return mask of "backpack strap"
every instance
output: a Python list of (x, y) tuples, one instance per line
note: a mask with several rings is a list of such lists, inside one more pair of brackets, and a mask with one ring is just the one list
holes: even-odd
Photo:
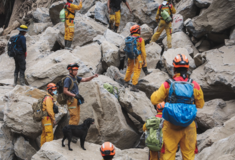
[(171, 14), (170, 15), (172, 19), (173, 17), (170, 5), (168, 4), (170, 3), (167, 4), (169, 8)]
[(69, 74), (66, 78), (68, 77), (71, 81), (71, 84), (68, 90), (71, 91), (74, 86), (74, 83), (78, 84), (77, 85), (78, 87), (79, 83), (77, 81), (78, 79), (76, 75), (76, 80), (75, 82)]
[(176, 81), (173, 79), (167, 79), (166, 82), (170, 85), (174, 82)]
[(67, 5), (64, 6), (64, 8), (67, 9), (65, 10), (69, 12), (67, 13), (74, 15), (75, 17), (75, 13), (73, 13), (69, 10), (68, 9)]
[(189, 78), (187, 82), (189, 83), (193, 83), (193, 79), (191, 79)]

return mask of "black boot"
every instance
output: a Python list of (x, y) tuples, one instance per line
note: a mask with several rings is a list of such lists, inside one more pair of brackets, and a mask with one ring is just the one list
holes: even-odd
[(124, 86), (126, 89), (129, 85), (129, 80), (127, 83), (125, 80)]
[(72, 41), (67, 41), (65, 49), (70, 50), (72, 50), (71, 45), (72, 45)]
[(20, 75), (20, 85), (25, 86), (25, 79), (24, 75)]
[(115, 32), (117, 33), (118, 27), (119, 26), (115, 26), (114, 31)]
[(139, 92), (139, 91), (136, 87), (136, 85), (132, 85), (131, 89), (129, 90), (135, 92)]
[(112, 30), (113, 30), (113, 23), (109, 23), (109, 29)]
[(18, 85), (17, 84), (18, 78), (18, 74), (15, 73), (14, 76), (14, 86)]
[(65, 40), (64, 50), (65, 49), (66, 49), (67, 44), (67, 40)]
[(148, 71), (147, 67), (143, 67), (142, 69), (144, 72), (146, 76), (150, 74), (151, 72)]

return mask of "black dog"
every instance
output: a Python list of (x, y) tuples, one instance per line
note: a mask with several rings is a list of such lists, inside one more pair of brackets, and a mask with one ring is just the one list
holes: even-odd
[(65, 147), (64, 142), (65, 139), (68, 139), (68, 147), (71, 152), (73, 150), (70, 147), (70, 143), (71, 141), (73, 136), (79, 138), (80, 138), (80, 142), (81, 148), (84, 148), (82, 149), (86, 150), (84, 147), (85, 138), (86, 138), (88, 130), (91, 124), (94, 124), (94, 119), (90, 118), (89, 118), (85, 120), (83, 124), (79, 125), (68, 125), (63, 128), (63, 131), (64, 137), (62, 141), (62, 147)]

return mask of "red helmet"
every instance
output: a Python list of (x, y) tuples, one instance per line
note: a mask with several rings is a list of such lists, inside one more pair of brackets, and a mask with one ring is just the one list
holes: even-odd
[(100, 150), (102, 157), (107, 156), (114, 156), (115, 154), (115, 150), (114, 145), (110, 142), (106, 142), (104, 143), (103, 143), (100, 149)]
[(52, 89), (52, 90), (56, 90), (57, 88), (55, 84), (53, 83), (49, 83), (47, 86), (47, 90)]
[(72, 63), (68, 65), (67, 68), (68, 70), (72, 70), (70, 69), (74, 70), (78, 70), (79, 66), (77, 63)]
[(157, 103), (156, 109), (158, 112), (162, 112), (165, 106), (165, 102), (164, 101), (162, 102), (158, 104)]
[(180, 67), (185, 68), (189, 68), (189, 61), (187, 57), (183, 54), (178, 54), (173, 61), (173, 64), (174, 68), (182, 68)]
[(132, 26), (130, 30), (131, 34), (136, 33), (140, 33), (140, 26), (139, 25), (136, 25)]

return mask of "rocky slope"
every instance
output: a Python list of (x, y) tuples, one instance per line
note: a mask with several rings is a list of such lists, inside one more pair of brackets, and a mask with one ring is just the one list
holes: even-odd
[[(174, 76), (172, 62), (176, 54), (183, 53), (189, 58), (190, 64), (189, 75), (201, 85), (206, 102), (203, 109), (199, 109), (196, 119), (198, 126), (198, 140), (199, 154), (195, 156), (197, 160), (212, 160), (222, 159), (231, 160), (235, 158), (235, 151), (233, 143), (235, 139), (234, 123), (235, 109), (235, 80), (234, 76), (235, 66), (235, 25), (234, 20), (235, 0), (173, 0), (177, 13), (173, 18), (172, 48), (168, 50), (166, 40), (166, 32), (162, 33), (157, 43), (148, 44), (151, 37), (158, 27), (155, 18), (157, 8), (164, 0), (127, 0), (134, 13), (130, 14), (126, 6), (122, 4), (120, 27), (117, 34), (108, 29), (107, 0), (83, 0), (83, 9), (76, 12), (75, 25), (75, 34), (73, 44), (73, 51), (64, 50), (64, 24), (59, 21), (59, 13), (65, 1), (53, 0), (22, 0), (8, 1), (0, 0), (0, 17), (6, 17), (0, 25), (0, 159), (8, 160), (23, 159), (43, 160), (66, 159), (95, 159), (101, 159), (99, 151), (100, 144), (106, 141), (112, 142), (117, 148), (117, 154), (114, 160), (148, 160), (148, 149), (141, 144), (139, 149), (134, 148), (139, 140), (142, 130), (142, 126), (147, 118), (156, 114), (154, 108), (149, 99), (152, 93), (158, 89), (164, 81)], [(81, 106), (81, 123), (88, 117), (95, 118), (95, 123), (89, 130), (85, 145), (86, 151), (81, 150), (79, 143), (72, 144), (73, 152), (68, 151), (67, 147), (61, 148), (62, 129), (68, 122), (69, 117), (66, 105), (60, 107), (60, 112), (56, 117), (58, 124), (54, 129), (55, 140), (46, 144), (39, 148), (41, 129), (41, 123), (33, 122), (31, 105), (45, 94), (45, 86), (51, 82), (56, 83), (67, 74), (66, 65), (72, 62), (76, 62), (80, 64), (78, 75), (84, 78), (98, 72), (100, 76), (87, 83), (80, 83), (79, 88), (86, 102)], [(146, 47), (148, 68), (153, 72), (146, 77), (142, 72), (137, 86), (140, 91), (139, 93), (131, 92), (129, 88), (123, 88), (123, 80), (127, 66), (124, 50), (124, 40), (129, 34), (129, 27), (138, 23), (141, 27), (141, 36), (146, 40)], [(14, 60), (7, 55), (7, 42), (11, 36), (18, 34), (17, 27), (21, 24), (29, 25), (29, 31), (26, 35), (28, 56), (27, 57), (26, 81), (29, 86), (20, 86), (12, 87), (13, 82)], [(119, 92), (119, 99), (104, 89), (103, 83), (109, 83), (118, 88)], [(182, 160), (179, 151), (176, 160)], [(11, 6), (11, 12), (5, 10)]]

